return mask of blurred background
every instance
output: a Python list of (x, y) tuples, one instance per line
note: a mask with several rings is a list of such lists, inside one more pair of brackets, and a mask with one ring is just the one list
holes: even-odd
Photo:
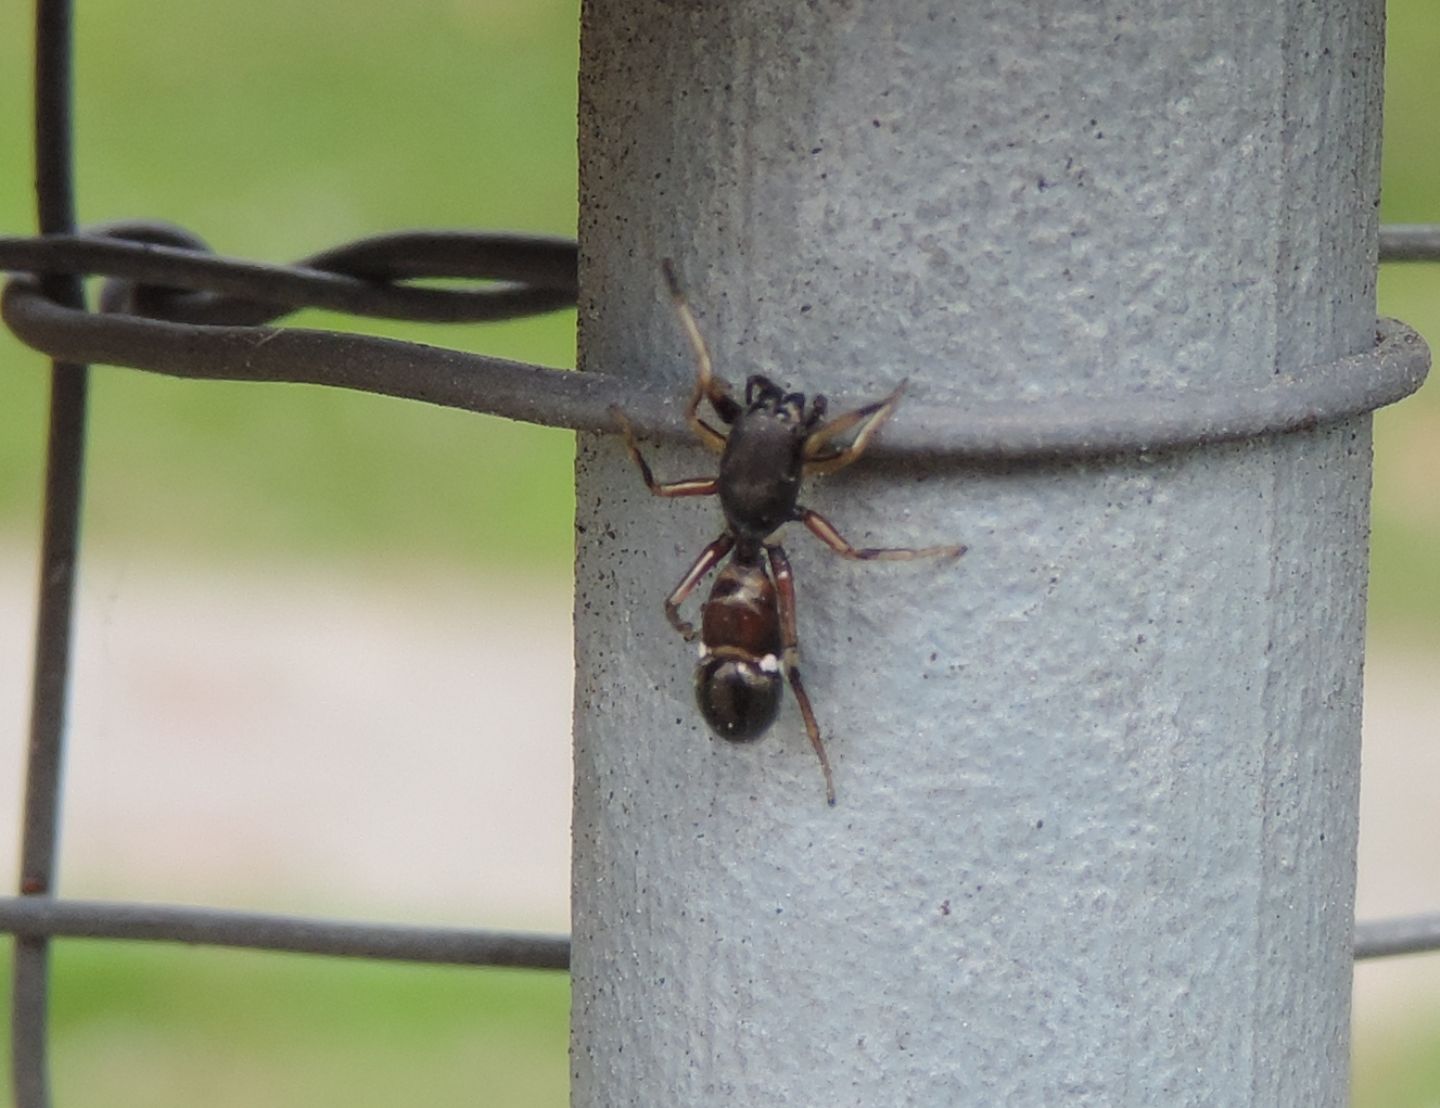
[[(60, 888), (65, 894), (555, 930), (568, 927), (571, 435), (389, 399), (305, 387), (176, 381), (103, 366), (95, 370)], [(372, 233), (415, 226), (575, 232), (575, 102), (578, 6), (574, 0), (323, 0), (217, 5), (80, 0), (77, 16), (77, 162), (81, 222), (158, 216), (202, 234), (219, 252), (281, 262)], [(565, 1104), (567, 983), (558, 975), (374, 965), (266, 954), (64, 941), (57, 946), (54, 1012), (56, 1103), (124, 1106), (451, 1103)], [(1433, 387), (1378, 416), (1359, 910), (1363, 918), (1440, 909), (1440, 693), (1439, 410)], [(13, 871), (27, 705), (47, 383), (42, 359), (0, 333), (0, 873)], [(1365, 964), (1357, 969), (1355, 1104), (1416, 1107), (1440, 1101), (1440, 955)], [(1427, 0), (1390, 0), (1383, 219), (1440, 222), (1440, 150), (1433, 124), (1440, 83), (1440, 12)], [(30, 5), (0, 7), (0, 234), (30, 233)], [(574, 317), (573, 312), (504, 325), (422, 328), (301, 314), (293, 324), (358, 329), (562, 367), (573, 365)], [(1389, 266), (1381, 274), (1381, 312), (1408, 320), (1440, 348), (1440, 266)]]

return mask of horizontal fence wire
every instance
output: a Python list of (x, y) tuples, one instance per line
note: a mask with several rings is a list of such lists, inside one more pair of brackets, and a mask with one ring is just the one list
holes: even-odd
[[(404, 961), (416, 963), (568, 970), (570, 945), (568, 936), (463, 928), (355, 922), (188, 906), (30, 897), (0, 897), (0, 931), (23, 937), (55, 937), (163, 942)], [(1363, 960), (1440, 950), (1440, 913), (1360, 923), (1355, 929), (1354, 958)]]
[(1391, 224), (1381, 226), (1379, 233), (1379, 261), (1384, 262), (1440, 262), (1440, 224)]
[(169, 942), (437, 964), (565, 970), (569, 965), (569, 941), (566, 936), (506, 932), (480, 929), (370, 923), (171, 905), (57, 899), (33, 897), (0, 897), (0, 929), (24, 937), (58, 937)]
[[(169, 224), (135, 222), (104, 225), (85, 234), (0, 239), (0, 268), (43, 275), (109, 276), (100, 298), (101, 312), (130, 314), (181, 323), (258, 326), (305, 308), (327, 309), (352, 315), (436, 323), (488, 322), (572, 307), (576, 299), (576, 245), (572, 240), (542, 236), (453, 231), (411, 231), (374, 236), (285, 265), (271, 265), (215, 255), (200, 239)], [(413, 286), (400, 283), (413, 278), (482, 280), (500, 285), (471, 289)]]
[(1407, 954), (1422, 953), (1440, 950), (1440, 913), (1380, 920), (1358, 924), (1356, 928), (1354, 953), (1357, 960), (1364, 960)]
[[(576, 293), (575, 243), (530, 236), (456, 232), (408, 232), (360, 240), (283, 267), (210, 255), (197, 237), (167, 224), (127, 223), (98, 228), (84, 235), (0, 239), (0, 267), (18, 274), (4, 288), (0, 314), (19, 339), (57, 359), (125, 366), (189, 378), (317, 384), (372, 392), (581, 431), (618, 432), (614, 408), (622, 408), (640, 431), (656, 436), (684, 438), (683, 397), (653, 393), (619, 374), (573, 372), (396, 340), (342, 332), (265, 326), (282, 316), (309, 306), (414, 321), (490, 320), (572, 306)], [(898, 413), (869, 454), (974, 461), (1044, 460), (1151, 451), (1306, 429), (1390, 404), (1419, 388), (1429, 367), (1428, 351), (1418, 335), (1399, 323), (1381, 321), (1373, 349), (1243, 389), (1190, 386), (1167, 394), (912, 406)], [(100, 296), (100, 312), (88, 312), (45, 295), (42, 276), (80, 274), (110, 277)], [(1381, 240), (1406, 260), (1429, 259), (1440, 237), (1427, 228), (1403, 228)], [(498, 282), (498, 287), (438, 290), (404, 283), (436, 276)]]

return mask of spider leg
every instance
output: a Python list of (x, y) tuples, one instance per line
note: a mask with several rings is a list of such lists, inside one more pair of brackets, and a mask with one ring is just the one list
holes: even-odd
[[(905, 390), (907, 382), (903, 380), (896, 389), (884, 399), (842, 414), (821, 425), (807, 437), (804, 449), (806, 475), (832, 473), (852, 463), (860, 457), (874, 434), (893, 412)], [(831, 445), (830, 440), (849, 431), (858, 425), (860, 429), (851, 442), (843, 447)]]
[(700, 581), (729, 553), (734, 544), (734, 536), (726, 532), (706, 546), (676, 587), (664, 602), (665, 614), (670, 623), (686, 641), (693, 641), (696, 636), (696, 631), (692, 624), (680, 618), (678, 609)]
[(827, 803), (834, 807), (836, 800), (832, 772), (813, 709), (800, 675), (798, 664), (798, 641), (795, 593), (792, 568), (780, 544), (766, 545), (775, 583), (781, 627), (782, 663), (792, 691), (800, 708), (809, 740), (819, 760), (825, 784)]
[(813, 510), (803, 507), (798, 509), (795, 518), (835, 552), (848, 559), (901, 561), (929, 557), (960, 557), (968, 548), (964, 544), (915, 548), (857, 548), (844, 538), (826, 518)]
[(708, 400), (723, 423), (730, 424), (741, 414), (741, 407), (731, 394), (730, 385), (713, 374), (712, 361), (706, 344), (686, 300), (674, 270), (673, 262), (667, 258), (662, 261), (661, 268), (678, 317), (691, 345), (697, 367), (696, 380), (685, 411), (686, 420), (695, 433), (709, 448), (718, 453), (724, 450), (725, 435), (699, 417), (698, 410), (702, 400)]
[(611, 415), (619, 424), (625, 439), (627, 451), (639, 470), (649, 491), (656, 496), (671, 498), (678, 497), (696, 497), (716, 494), (718, 487), (718, 479), (696, 477), (668, 483), (657, 481), (648, 463), (641, 452), (629, 419), (620, 408), (612, 405), (609, 410)]

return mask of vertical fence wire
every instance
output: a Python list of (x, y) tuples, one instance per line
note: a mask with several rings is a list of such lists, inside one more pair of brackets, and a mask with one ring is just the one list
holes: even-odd
[[(57, 361), (52, 364), (42, 547), (40, 561), (30, 733), (26, 774), (19, 888), (22, 896), (50, 896), (54, 877), (59, 815), (60, 779), (71, 656), (71, 635), (82, 486), (89, 367)], [(35, 13), (35, 166), (40, 234), (63, 234), (75, 231), (71, 115), (72, 9), (69, 0), (40, 0)], [(12, 980), (12, 1051), (14, 1092), (18, 1108), (44, 1108), (49, 1105), (47, 1046), (50, 942), (45, 935), (16, 936)], [(82, 308), (84, 296), (79, 276), (53, 275), (44, 279), (48, 295), (74, 308)]]

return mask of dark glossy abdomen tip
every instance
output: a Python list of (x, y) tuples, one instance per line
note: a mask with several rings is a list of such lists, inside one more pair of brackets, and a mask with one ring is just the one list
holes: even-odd
[(773, 723), (778, 713), (782, 694), (782, 679), (778, 670), (764, 670), (758, 663), (742, 659), (712, 656), (702, 660), (696, 670), (696, 699), (701, 712), (715, 735), (730, 741), (743, 742), (759, 738)]

